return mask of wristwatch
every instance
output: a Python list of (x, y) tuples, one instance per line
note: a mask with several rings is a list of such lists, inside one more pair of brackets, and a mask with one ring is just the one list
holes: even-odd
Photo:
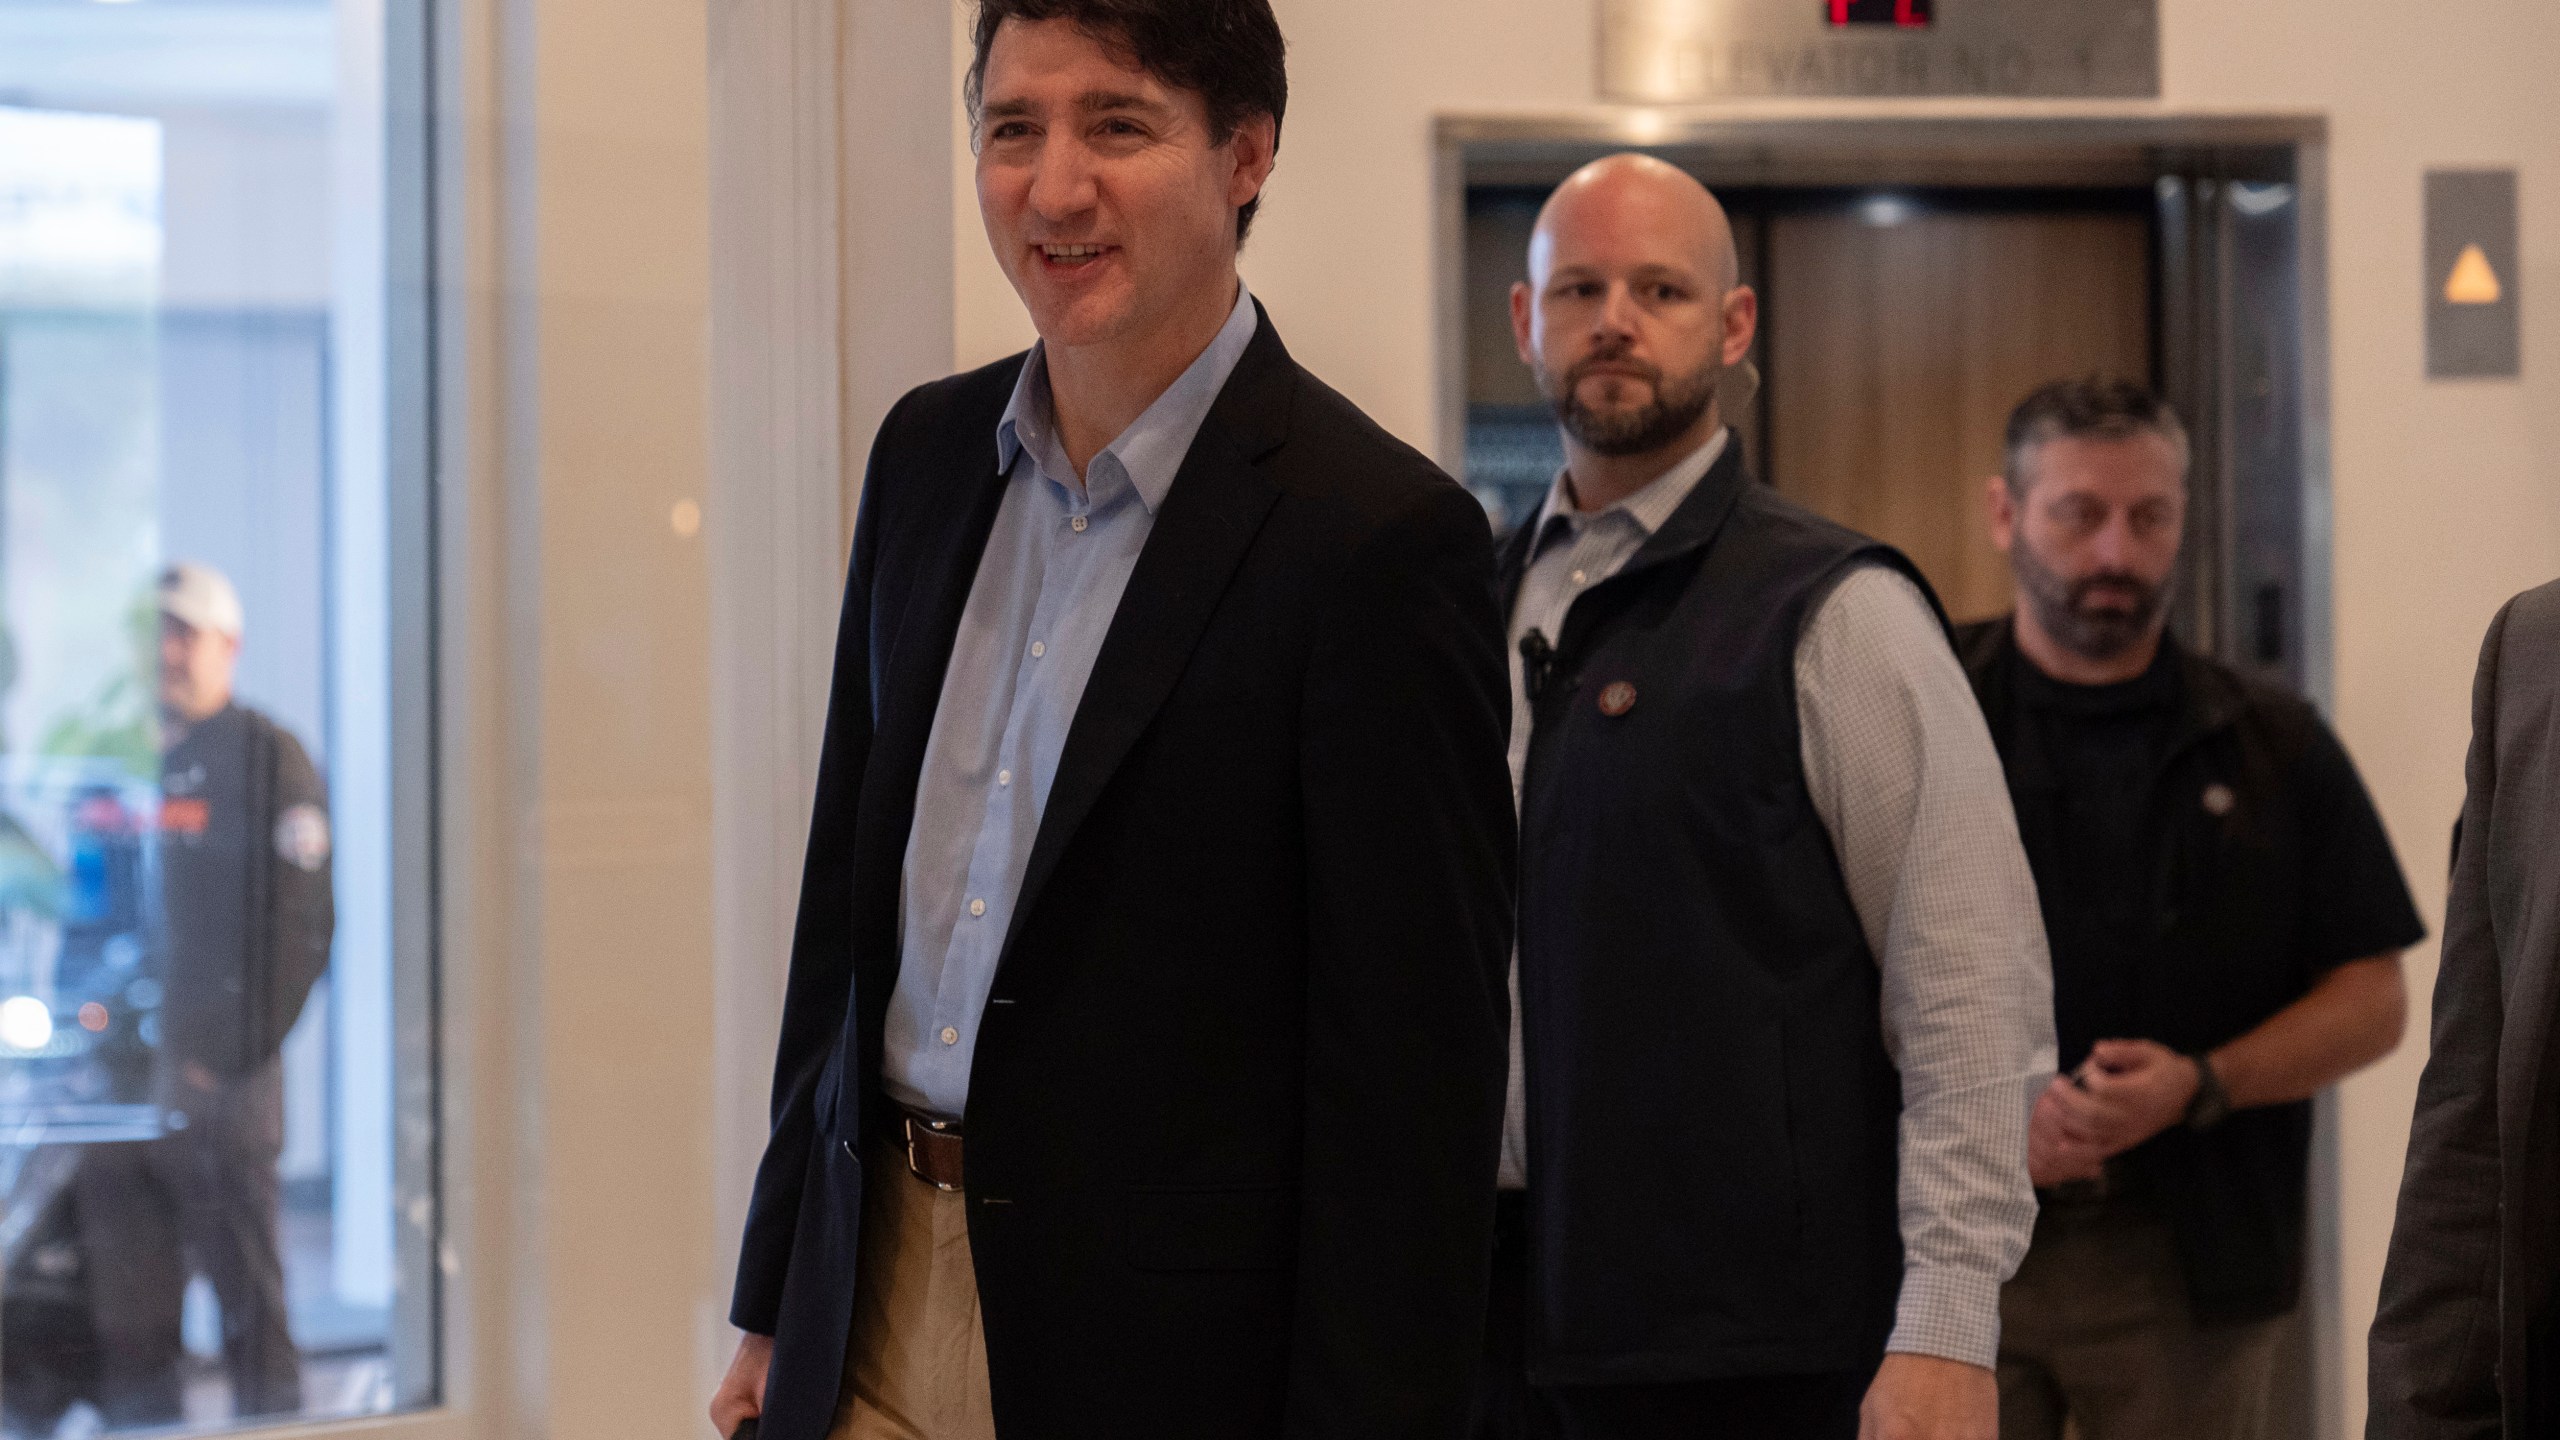
[(2231, 1111), (2230, 1099), (2207, 1052), (2194, 1052), (2186, 1056), (2195, 1067), (2198, 1075), (2197, 1088), (2186, 1110), (2185, 1123), (2192, 1131), (2203, 1132), (2211, 1130), (2225, 1119)]

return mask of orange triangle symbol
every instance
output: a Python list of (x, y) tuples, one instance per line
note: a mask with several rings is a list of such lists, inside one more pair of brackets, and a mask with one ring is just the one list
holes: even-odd
[(2479, 245), (2471, 244), (2463, 249), (2446, 283), (2445, 300), (2455, 305), (2489, 305), (2499, 303), (2503, 293), (2499, 278)]

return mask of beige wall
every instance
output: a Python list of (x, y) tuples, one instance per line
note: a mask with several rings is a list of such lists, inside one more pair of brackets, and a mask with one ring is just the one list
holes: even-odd
[[(2364, 1), (2334, 9), (2357, 20), (2326, 36), (2315, 28), (2327, 6), (2171, 0), (2166, 20), (2168, 93), (2172, 103), (2201, 106), (2305, 105), (2331, 117), (2331, 274), (2336, 718), (2380, 803), (2432, 927), (2440, 929), (2447, 838), (2461, 801), (2470, 676), (2482, 630), (2506, 595), (2560, 573), (2560, 313), (2527, 299), (2524, 382), (2427, 382), (2423, 377), (2419, 192), (2425, 168), (2476, 163), (2522, 169), (2525, 296), (2550, 296), (2560, 277), (2560, 201), (2549, 160), (2560, 153), (2560, 111), (2549, 100), (2560, 49), (2560, 12), (2521, 0), (2448, 0), (2415, 8)], [(2413, 1039), (2396, 1057), (2341, 1088), (2341, 1223), (2349, 1419), (2361, 1428), (2363, 1352), (2405, 1146), (2434, 966), (2431, 943), (2413, 965)]]
[(764, 1140), (767, 1087), (841, 584), (845, 465), (897, 392), (941, 372), (951, 354), (951, 233), (913, 218), (946, 204), (944, 25), (912, 0), (462, 0), (450, 9), (441, 311), (443, 730), (443, 1038), (448, 1255), (446, 1408), (387, 1428), (425, 1436), (694, 1437), (736, 1340), (725, 1321), (745, 1192)]
[[(2544, 297), (2560, 293), (2560, 196), (2547, 157), (2560, 153), (2560, 108), (2549, 100), (2560, 65), (2560, 11), (2526, 0), (2338, 1), (2163, 0), (2165, 108), (2318, 110), (2332, 121), (2330, 214), (2337, 720), (2379, 800), (2431, 924), (2440, 919), (2447, 833), (2459, 806), (2470, 669), (2483, 627), (2506, 594), (2560, 573), (2560, 315)], [(1549, 110), (1593, 102), (1593, 6), (1576, 0), (1276, 0), (1291, 43), (1293, 96), (1276, 179), (1244, 268), (1298, 357), (1411, 442), (1430, 447), (1436, 432), (1429, 126), (1439, 113)], [(2422, 379), (2419, 196), (2424, 168), (2475, 163), (2523, 168), (2527, 379), (2521, 383), (2429, 383)], [(2363, 1338), (2379, 1274), (2423, 1041), (2413, 1039), (2394, 1059), (2342, 1091), (2343, 1385), (2347, 1422), (2360, 1430)], [(955, 146), (956, 334), (959, 363), (979, 364), (1028, 343), (1029, 333), (982, 240), (962, 145)], [(2434, 953), (2415, 956), (2413, 1036), (2422, 1032)]]
[(709, 570), (699, 533), (673, 522), (677, 505), (706, 495), (709, 163), (705, 12), (689, 0), (478, 0), (452, 8), (446, 42), (458, 73), (438, 140), (451, 177), (443, 199), (441, 537), (441, 941), (446, 1411), (387, 1428), (469, 1436), (674, 1437), (700, 1434), (724, 1283), (713, 1229), (710, 764)]
[(675, 505), (703, 497), (708, 443), (703, 377), (710, 306), (705, 14), (684, 0), (539, 0), (514, 144), (526, 186), (509, 218), (522, 238), (503, 313), (526, 384), (511, 396), (510, 493), (519, 613), (508, 637), (533, 733), (517, 756), (527, 780), (510, 804), (516, 854), (519, 1074), (518, 1180), (541, 1199), (516, 1214), (523, 1266), (510, 1299), (543, 1307), (542, 1341), (516, 1350), (515, 1379), (542, 1407), (529, 1429), (552, 1437), (678, 1435), (702, 1402), (704, 1298), (718, 1294), (710, 1221), (711, 1017), (718, 999), (702, 957), (710, 951), (708, 575), (698, 535), (671, 523)]

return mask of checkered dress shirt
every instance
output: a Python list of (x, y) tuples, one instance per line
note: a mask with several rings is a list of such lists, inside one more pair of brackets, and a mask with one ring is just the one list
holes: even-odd
[[(1833, 841), (1858, 918), (1881, 969), (1883, 1038), (1901, 1076), (1899, 1216), (1907, 1260), (1891, 1349), (1992, 1367), (1998, 1354), (2000, 1289), (2025, 1254), (2038, 1206), (2027, 1173), (2026, 1132), (2035, 1097), (2055, 1069), (2050, 966), (2035, 886), (2019, 841), (2002, 766), (1968, 683), (1923, 595), (1902, 573), (1872, 565), (1845, 578), (1807, 621), (1795, 657), (1802, 763), (1812, 802)], [(1578, 514), (1562, 473), (1537, 517), (1539, 538), (1511, 618), (1513, 714), (1510, 759), (1517, 803), (1533, 724), (1517, 644), (1532, 628), (1556, 638), (1574, 597), (1615, 573), (1677, 509), (1722, 454), (1729, 431), (1636, 493), (1595, 514)], [(1526, 1185), (1525, 1100), (1515, 958), (1509, 1096), (1499, 1182), (1507, 1189)]]

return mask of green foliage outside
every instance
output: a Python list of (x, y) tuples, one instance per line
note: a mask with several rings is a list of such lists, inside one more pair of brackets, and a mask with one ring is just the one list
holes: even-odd
[(124, 617), (130, 656), (129, 668), (110, 677), (87, 706), (57, 716), (48, 726), (36, 750), (48, 757), (102, 759), (117, 762), (132, 778), (147, 782), (157, 778), (159, 763), (156, 732), (155, 681), (157, 663), (158, 619), (152, 592), (147, 588), (137, 591)]
[(0, 911), (19, 910), (54, 919), (61, 905), (62, 873), (44, 850), (13, 817), (0, 813)]

